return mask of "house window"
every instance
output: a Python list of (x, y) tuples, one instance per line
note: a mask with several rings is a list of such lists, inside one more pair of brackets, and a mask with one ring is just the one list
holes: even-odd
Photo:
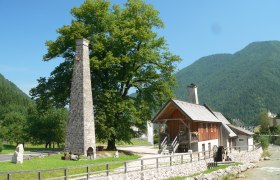
[(213, 124), (211, 122), (210, 125), (211, 132), (213, 132)]
[(206, 132), (208, 132), (208, 124), (206, 122), (205, 125)]
[(205, 149), (205, 144), (202, 144), (202, 150), (204, 153)]
[(244, 139), (240, 138), (239, 141), (244, 141)]

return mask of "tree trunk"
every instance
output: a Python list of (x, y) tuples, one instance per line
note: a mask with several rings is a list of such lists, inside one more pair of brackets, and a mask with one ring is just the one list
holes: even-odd
[(117, 149), (115, 145), (116, 138), (114, 137), (112, 137), (112, 138), (108, 140), (107, 150), (117, 150)]
[(48, 148), (48, 143), (46, 141), (45, 148)]

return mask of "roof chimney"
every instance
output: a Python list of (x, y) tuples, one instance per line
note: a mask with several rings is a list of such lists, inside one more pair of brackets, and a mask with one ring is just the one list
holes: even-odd
[(195, 84), (191, 83), (191, 84), (187, 86), (188, 90), (189, 97), (189, 101), (190, 103), (199, 104), (197, 90), (197, 86)]

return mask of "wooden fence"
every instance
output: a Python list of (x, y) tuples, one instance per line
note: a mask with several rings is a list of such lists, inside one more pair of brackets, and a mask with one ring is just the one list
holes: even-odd
[[(14, 179), (18, 179), (18, 177), (23, 177), (28, 174), (32, 174), (32, 179), (36, 179), (40, 180), (44, 179), (53, 180), (58, 179), (62, 179), (66, 180), (72, 178), (79, 179), (79, 178), (83, 179), (87, 179), (99, 177), (104, 177), (117, 174), (121, 174), (131, 172), (142, 171), (150, 169), (158, 169), (158, 168), (171, 166), (203, 160), (213, 158), (213, 150), (208, 151), (189, 153), (183, 153), (172, 155), (141, 159), (137, 160), (129, 161), (118, 161), (110, 163), (92, 164), (88, 165), (76, 166), (72, 167), (58, 168), (43, 170), (18, 171), (8, 172), (0, 172), (0, 179), (5, 176), (7, 180), (11, 180), (14, 176)], [(230, 147), (230, 151), (235, 150), (241, 151), (242, 147)], [(81, 173), (71, 173), (71, 170), (76, 170), (81, 169)], [(255, 146), (253, 146), (252, 150), (255, 150)], [(54, 175), (58, 173), (60, 175)], [(249, 146), (247, 149), (250, 150)]]

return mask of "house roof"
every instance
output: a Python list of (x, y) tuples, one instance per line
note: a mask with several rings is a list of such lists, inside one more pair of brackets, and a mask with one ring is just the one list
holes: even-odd
[(223, 114), (219, 112), (214, 112), (213, 110), (213, 112), (217, 118), (221, 121), (222, 125), (222, 126), (228, 133), (229, 137), (235, 137), (237, 136), (236, 133), (235, 134), (229, 126), (227, 126), (231, 123), (223, 116)]
[(236, 137), (237, 135), (230, 129), (232, 128), (228, 128), (230, 127), (226, 124), (222, 123), (222, 128), (223, 126), (224, 130), (225, 128), (228, 133), (229, 137)]
[(184, 101), (172, 99), (170, 99), (170, 101), (163, 107), (159, 113), (155, 116), (153, 121), (154, 121), (159, 118), (160, 118), (161, 112), (165, 109), (172, 103), (174, 103), (183, 113), (189, 117), (194, 121), (198, 121), (213, 122), (220, 122), (220, 120), (216, 117), (204, 106), (196, 104), (190, 103)]
[(224, 117), (222, 113), (218, 112), (213, 112), (218, 119), (224, 124), (230, 124), (230, 122)]
[(234, 130), (237, 131), (241, 132), (248, 135), (252, 135), (255, 133), (252, 132), (239, 127), (233, 126), (235, 125), (228, 124), (229, 127)]

